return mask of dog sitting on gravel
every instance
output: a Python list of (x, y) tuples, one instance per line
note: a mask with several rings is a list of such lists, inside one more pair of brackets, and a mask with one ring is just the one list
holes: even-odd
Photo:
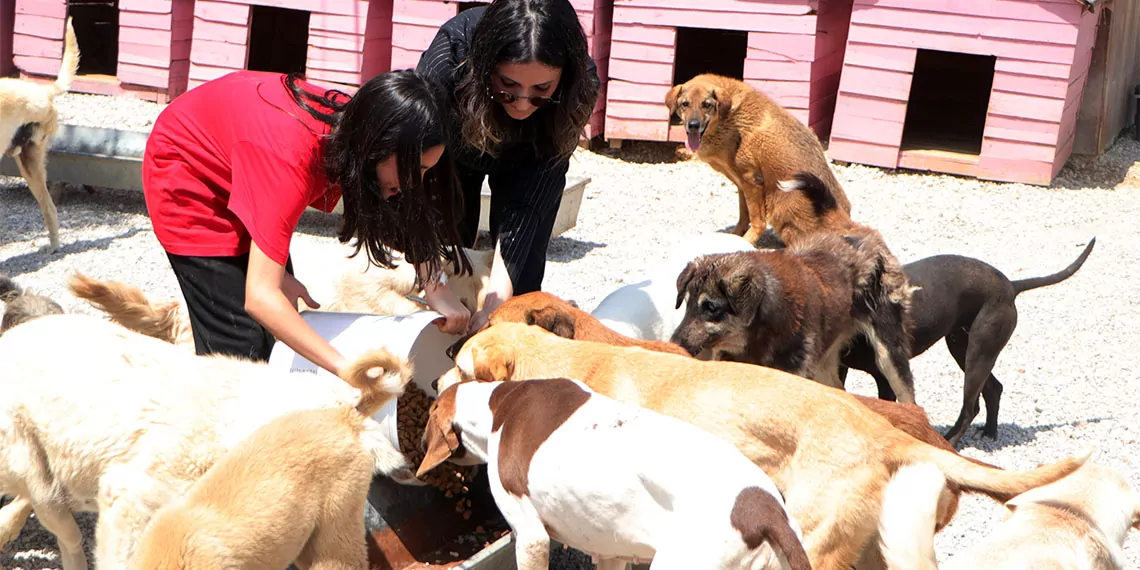
[(12, 156), (39, 206), (50, 240), (44, 251), (54, 253), (60, 246), (57, 208), (47, 185), (47, 154), (50, 141), (59, 128), (58, 113), (55, 104), (56, 97), (68, 91), (77, 72), (80, 54), (70, 16), (66, 21), (64, 51), (56, 82), (47, 85), (11, 78), (0, 78), (0, 150), (0, 157)]
[(4, 302), (6, 306), (0, 324), (0, 335), (18, 325), (39, 317), (54, 314), (60, 314), (64, 312), (61, 306), (53, 300), (45, 296), (23, 289), (6, 275), (0, 275), (0, 302)]
[(466, 382), (447, 388), (432, 405), (424, 436), (426, 455), (419, 469), (420, 475), (448, 460), (461, 464), (488, 464), (491, 495), (514, 532), (516, 558), (519, 570), (548, 570), (551, 538), (594, 556), (599, 570), (620, 570), (627, 563), (651, 562), (654, 568), (725, 570), (811, 570), (796, 521), (785, 510), (783, 499), (770, 477), (727, 441), (683, 421), (597, 394), (579, 382), (562, 378), (519, 382)]
[[(999, 405), (1003, 386), (991, 373), (997, 358), (1011, 337), (1017, 323), (1016, 297), (1023, 292), (1060, 283), (1075, 274), (1088, 258), (1096, 242), (1094, 237), (1076, 260), (1063, 270), (1047, 276), (1012, 281), (996, 268), (980, 260), (956, 255), (939, 255), (916, 261), (903, 266), (909, 281), (918, 288), (914, 294), (910, 312), (914, 324), (910, 357), (916, 357), (944, 337), (947, 348), (965, 374), (963, 404), (959, 417), (945, 437), (955, 446), (979, 412), (979, 394), (984, 398), (987, 413), (983, 435), (996, 438)], [(876, 364), (873, 351), (864, 337), (855, 337), (842, 358), (841, 378), (846, 376), (846, 366), (864, 371), (876, 378), (880, 399), (894, 400), (895, 394)]]
[[(232, 448), (268, 422), (289, 412), (346, 406), (359, 401), (360, 392), (345, 382), (326, 375), (295, 374), (272, 369), (265, 364), (220, 356), (198, 357), (169, 343), (135, 333), (100, 318), (82, 315), (51, 315), (25, 323), (0, 336), (0, 362), (4, 362), (4, 397), (0, 399), (0, 493), (18, 498), (0, 510), (0, 537), (17, 537), (28, 504), (41, 524), (57, 537), (63, 570), (87, 569), (82, 536), (73, 514), (78, 511), (98, 511), (95, 554), (97, 568), (125, 568), (152, 513), (186, 490)], [(421, 484), (385, 427), (368, 418), (359, 439), (372, 458), (373, 471), (407, 484)]]
[(356, 358), (342, 378), (362, 393), (356, 405), (290, 412), (270, 421), (221, 457), (187, 492), (156, 512), (143, 533), (129, 567), (135, 570), (283, 569), (295, 560), (300, 568), (367, 569), (364, 518), (364, 507), (375, 464), (370, 451), (360, 442), (365, 421), (392, 399), (400, 396), (411, 374), (405, 362), (381, 348)]
[[(1127, 567), (1123, 546), (1130, 529), (1140, 530), (1140, 493), (1132, 489), (1124, 475), (1102, 465), (1087, 462), (1076, 471), (1056, 481), (1022, 493), (1005, 503), (1006, 518), (988, 537), (952, 557), (941, 566), (941, 570), (971, 570), (979, 568), (1010, 569), (1044, 569), (1123, 570)], [(938, 490), (945, 481), (941, 473), (929, 467), (909, 473), (898, 472), (896, 478), (907, 477), (906, 485), (892, 485), (886, 490), (880, 533), (888, 570), (934, 570), (938, 568), (932, 542), (925, 539), (926, 531), (939, 507), (932, 503), (932, 490)]]

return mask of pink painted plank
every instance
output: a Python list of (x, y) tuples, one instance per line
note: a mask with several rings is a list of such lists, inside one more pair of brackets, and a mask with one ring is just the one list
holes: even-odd
[(609, 101), (622, 101), (664, 104), (664, 99), (671, 87), (660, 85), (646, 85), (613, 79), (607, 83)]
[(363, 34), (367, 25), (366, 13), (363, 10), (359, 16), (354, 16), (331, 14), (323, 14), (313, 13), (310, 17), (310, 29), (340, 32), (344, 33)]
[(809, 75), (813, 81), (816, 81), (834, 75), (838, 75), (842, 69), (844, 58), (844, 53), (840, 51), (826, 55), (812, 63), (811, 67), (811, 71)]
[(310, 46), (308, 50), (307, 66), (315, 67), (325, 70), (359, 74), (362, 58), (362, 53), (358, 51), (351, 51), (331, 50)]
[(247, 46), (202, 39), (195, 39), (191, 55), (191, 63), (199, 65), (205, 65), (235, 69), (245, 68), (248, 52)]
[(663, 141), (668, 140), (668, 124), (664, 121), (648, 121), (626, 120), (616, 118), (608, 112), (605, 127), (605, 138), (611, 140), (618, 139)]
[(1071, 139), (1061, 148), (1053, 162), (1053, 167), (1050, 173), (1052, 178), (1056, 176), (1065, 165), (1071, 156), (1075, 139)]
[(995, 64), (995, 72), (1004, 72), (1067, 80), (1070, 75), (1070, 65), (1066, 63), (1060, 64), (1021, 60), (1022, 59), (998, 57)]
[[(802, 34), (794, 34), (763, 32), (748, 32), (748, 49), (749, 57), (755, 59), (762, 59), (801, 61), (811, 61), (815, 59), (815, 42), (813, 36)], [(766, 58), (763, 54), (767, 54)]]
[[(800, 15), (808, 13), (810, 9), (808, 0), (802, 0), (787, 2), (759, 2), (744, 0), (719, 0), (715, 2), (708, 2), (702, 7), (704, 11), (715, 12), (733, 12), (763, 14), (781, 14)], [(681, 9), (691, 9), (694, 5), (693, 0), (616, 0), (615, 7), (623, 9), (629, 7), (656, 9), (663, 11), (671, 11)]]
[(1030, 133), (1034, 136), (1050, 137), (1055, 141), (1059, 133), (1059, 121), (1039, 121), (1023, 118), (1003, 115), (996, 113), (991, 110), (987, 117), (986, 127), (987, 131), (992, 128), (1013, 130)]
[(843, 115), (835, 119), (832, 129), (833, 136), (849, 140), (857, 140), (880, 145), (896, 147), (900, 144), (903, 132), (903, 123), (891, 120), (851, 115)]
[(1054, 23), (997, 19), (993, 17), (978, 16), (971, 12), (962, 14), (932, 12), (880, 6), (876, 9), (853, 11), (851, 23), (909, 30), (918, 30), (1019, 40), (1031, 38), (1039, 42), (1071, 46), (1077, 44), (1078, 27), (1070, 23)]
[(825, 117), (830, 121), (833, 117), (837, 100), (837, 96), (833, 94), (829, 96), (818, 99), (812, 101), (809, 108), (809, 118), (810, 122), (814, 123)]
[(415, 26), (404, 24), (394, 24), (392, 38), (393, 44), (409, 50), (425, 51), (438, 31), (438, 26)]
[(950, 14), (971, 14), (986, 18), (1035, 21), (1062, 24), (1066, 23), (1074, 24), (1080, 19), (1081, 7), (1076, 1), (1065, 3), (1047, 3), (1032, 1), (1010, 0), (986, 0), (980, 2), (976, 0), (877, 0), (871, 1), (857, 0), (855, 11), (864, 11), (878, 7), (884, 8), (888, 7), (913, 9)]
[(870, 68), (866, 68), (854, 65), (847, 65), (844, 69), (840, 87), (840, 92), (855, 93), (904, 101), (908, 99), (911, 83), (912, 74)]
[(60, 65), (59, 57), (62, 55), (62, 47), (59, 55), (52, 57), (46, 57), (20, 54), (14, 52), (13, 60), (16, 67), (26, 73), (35, 75), (54, 76), (58, 73)]
[(160, 14), (137, 12), (126, 12), (120, 11), (119, 16), (119, 22), (121, 29), (126, 28), (140, 28), (165, 30), (171, 27), (172, 19), (170, 14)]
[(194, 22), (193, 31), (193, 36), (198, 40), (208, 40), (240, 45), (244, 45), (248, 42), (249, 36), (249, 26), (215, 22), (200, 19)]
[(917, 50), (913, 48), (899, 47), (860, 43), (852, 41), (847, 48), (845, 58), (845, 63), (866, 67), (896, 71), (913, 72)]
[(17, 33), (47, 39), (58, 40), (62, 40), (64, 35), (64, 22), (58, 18), (48, 16), (26, 15), (22, 14), (14, 18), (13, 27), (14, 33)]
[(1052, 98), (1064, 99), (1068, 89), (1068, 84), (1065, 80), (1029, 75), (1024, 75), (1001, 71), (994, 71), (993, 89), (1003, 91), (1037, 95)]
[(1084, 86), (1087, 81), (1087, 74), (1084, 74), (1073, 80), (1068, 86), (1064, 98), (1066, 102), (1066, 106), (1072, 105), (1074, 102), (1079, 101), (1083, 93)]
[(328, 70), (317, 68), (309, 68), (307, 71), (307, 76), (318, 80), (333, 82), (344, 85), (358, 85), (360, 82), (360, 72), (347, 72), (332, 70)]
[(163, 14), (170, 14), (172, 10), (172, 4), (171, 0), (118, 0), (118, 8), (121, 13), (125, 11), (130, 12), (139, 12)]
[(47, 16), (62, 19), (66, 18), (67, 10), (67, 6), (65, 0), (17, 0), (15, 5), (16, 15), (23, 15), (25, 14), (30, 15)]
[[(20, 56), (24, 56), (46, 58), (58, 58), (62, 57), (63, 49), (63, 44), (62, 40), (53, 40), (21, 34), (15, 34), (13, 40), (13, 54)], [(58, 70), (58, 61), (56, 66)]]
[(197, 0), (195, 5), (194, 12), (196, 19), (217, 22), (236, 24), (248, 26), (250, 22), (250, 6), (220, 2), (213, 0)]
[(806, 125), (809, 119), (809, 113), (807, 109), (793, 108), (787, 108), (786, 110), (795, 118), (802, 123)]
[(800, 97), (789, 95), (778, 96), (773, 98), (776, 102), (778, 104), (788, 110), (809, 110), (809, 97)]
[(815, 34), (815, 15), (782, 15), (729, 12), (717, 12), (708, 10), (688, 9), (678, 9), (665, 11), (627, 6), (615, 7), (614, 14), (614, 24), (620, 23), (683, 27), (693, 27), (732, 30), (776, 32), (799, 34)]
[(400, 69), (414, 69), (419, 61), (420, 52), (407, 50), (393, 45), (391, 59), (391, 69), (395, 70)]
[(119, 32), (119, 39), (120, 43), (124, 42), (161, 48), (168, 48), (172, 40), (172, 32), (169, 30), (152, 30), (136, 28), (121, 28)]
[(845, 140), (835, 135), (833, 126), (827, 153), (831, 159), (890, 168), (894, 168), (898, 166), (899, 152), (897, 147), (873, 144), (857, 140)]
[(116, 75), (121, 82), (158, 88), (166, 88), (169, 84), (170, 75), (168, 69), (130, 63), (120, 59)]
[(978, 157), (971, 155), (956, 155), (949, 153), (944, 153), (921, 151), (902, 151), (899, 155), (898, 167), (906, 169), (949, 173), (965, 176), (975, 176), (978, 171)]
[(1051, 63), (1069, 64), (1073, 61), (1074, 50), (1073, 46), (1069, 46), (964, 35), (877, 27), (864, 24), (852, 23), (849, 34), (849, 42), (857, 42), (879, 44), (900, 47), (911, 47), (985, 55), (991, 55)]
[(607, 115), (614, 118), (625, 119), (668, 121), (669, 112), (664, 104), (640, 103), (612, 100), (607, 103)]
[(983, 155), (979, 161), (979, 166), (976, 177), (983, 180), (988, 180), (1008, 182), (1016, 182), (1040, 185), (1048, 185), (1052, 178), (1052, 162), (1047, 162), (989, 157)]
[(616, 21), (613, 26), (612, 41), (615, 44), (619, 42), (630, 42), (664, 46), (671, 48), (675, 47), (676, 37), (676, 31), (674, 27), (658, 26), (649, 26), (637, 24), (623, 24)]
[(1060, 121), (1064, 107), (1064, 101), (1000, 91), (992, 91), (990, 101), (990, 112), (1015, 117), (1019, 117), (1044, 121)]
[(611, 59), (609, 73), (611, 79), (617, 79), (646, 84), (671, 85), (673, 73), (673, 65), (617, 59)]
[(837, 100), (836, 109), (836, 117), (857, 117), (876, 118), (894, 121), (901, 124), (905, 119), (907, 106), (906, 102), (887, 99), (883, 99), (853, 94), (840, 94)]
[(793, 80), (751, 79), (745, 81), (756, 90), (768, 96), (773, 98), (785, 96), (810, 96), (810, 83), (803, 81)]
[(444, 20), (448, 19), (456, 14), (456, 6), (451, 3), (442, 2), (437, 0), (395, 0), (393, 4), (393, 15), (412, 14), (424, 17), (439, 20)]
[(766, 61), (746, 60), (744, 67), (744, 79), (810, 80), (812, 66), (811, 62), (786, 62)]
[(1001, 158), (1047, 162), (1051, 162), (1055, 156), (1056, 148), (1051, 144), (1046, 145), (1028, 142), (1010, 141), (999, 139), (984, 139), (982, 149), (982, 155)]
[(810, 96), (811, 100), (816, 100), (822, 97), (837, 95), (840, 81), (840, 73), (835, 73), (833, 75), (811, 81)]
[(184, 60), (188, 60), (191, 52), (192, 44), (190, 40), (178, 40), (180, 41), (173, 42), (171, 46), (171, 61)]
[(212, 65), (206, 65), (196, 64), (192, 62), (190, 68), (189, 74), (191, 82), (196, 81), (208, 81), (222, 76), (240, 69), (226, 66)]
[(674, 48), (670, 47), (645, 44), (641, 44), (625, 42), (613, 42), (611, 49), (611, 57), (629, 60), (636, 60), (672, 64), (674, 61)]
[(169, 49), (163, 50), (158, 49), (153, 46), (144, 45), (128, 42), (119, 42), (119, 63), (128, 63), (146, 66), (164, 68), (168, 67), (171, 60), (171, 53)]
[(309, 34), (309, 44), (320, 48), (341, 50), (348, 51), (363, 51), (365, 44), (365, 36), (362, 34), (338, 34), (333, 32), (321, 31), (314, 31)]

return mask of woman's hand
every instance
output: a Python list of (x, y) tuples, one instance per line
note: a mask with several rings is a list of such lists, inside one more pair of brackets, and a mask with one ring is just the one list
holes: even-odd
[(298, 299), (302, 300), (309, 307), (313, 309), (320, 309), (320, 304), (313, 299), (303, 284), (292, 275), (284, 272), (281, 284), (281, 291), (295, 308), (297, 304)]
[(442, 332), (455, 335), (466, 333), (472, 315), (468, 308), (464, 306), (445, 283), (436, 283), (425, 286), (425, 298), (430, 308), (443, 316), (445, 320), (439, 327)]
[(467, 332), (475, 332), (487, 324), (490, 315), (501, 305), (513, 296), (513, 284), (501, 255), (501, 246), (497, 246), (493, 260), (487, 288), (483, 291), (482, 309), (472, 318)]

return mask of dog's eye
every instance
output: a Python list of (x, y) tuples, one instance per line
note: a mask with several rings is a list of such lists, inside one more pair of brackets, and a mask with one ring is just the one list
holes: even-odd
[(682, 101), (679, 103), (680, 107), (685, 108), (689, 107), (689, 102), (687, 101)]
[(722, 319), (725, 313), (724, 306), (720, 303), (715, 302), (711, 300), (705, 299), (700, 302), (699, 307), (703, 319), (707, 321), (718, 321)]
[(715, 102), (710, 100), (707, 100), (702, 103), (702, 107), (706, 109), (710, 109), (715, 107)]

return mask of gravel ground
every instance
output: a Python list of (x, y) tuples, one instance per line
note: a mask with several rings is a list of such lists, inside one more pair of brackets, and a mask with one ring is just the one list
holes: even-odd
[[(990, 183), (964, 178), (837, 164), (835, 170), (853, 204), (854, 218), (879, 229), (902, 262), (942, 253), (955, 253), (984, 259), (1015, 279), (1051, 273), (1065, 267), (1094, 235), (1099, 242), (1082, 270), (1067, 282), (1021, 295), (1019, 325), (993, 372), (1005, 385), (998, 440), (980, 438), (981, 415), (963, 442), (963, 453), (1011, 469), (1023, 469), (1095, 448), (1095, 459), (1127, 474), (1137, 489), (1140, 483), (1140, 387), (1132, 354), (1140, 340), (1140, 248), (1136, 244), (1135, 220), (1140, 218), (1140, 143), (1123, 137), (1106, 155), (1090, 163), (1074, 160), (1051, 187)], [(545, 289), (590, 309), (617, 286), (637, 280), (664, 257), (671, 246), (691, 233), (726, 230), (736, 222), (736, 189), (701, 162), (677, 160), (673, 145), (628, 142), (622, 152), (579, 150), (571, 168), (592, 178), (575, 228), (551, 242)], [(0, 269), (23, 285), (54, 297), (68, 311), (94, 313), (67, 293), (63, 280), (74, 270), (138, 285), (156, 298), (179, 297), (178, 287), (150, 227), (141, 193), (136, 191), (68, 189), (59, 205), (63, 250), (52, 257), (36, 251), (47, 240), (36, 204), (19, 180), (0, 179)], [(913, 361), (917, 396), (939, 430), (947, 430), (959, 413), (963, 377), (941, 343)], [(336, 221), (324, 215), (305, 215), (293, 248), (298, 274), (320, 301), (329, 297), (322, 266), (345, 250), (332, 238)], [(1000, 506), (986, 498), (965, 497), (955, 521), (937, 537), (936, 546), (942, 559), (978, 541), (1000, 518)], [(0, 558), (6, 568), (57, 568), (54, 540), (32, 522)], [(108, 114), (102, 125), (145, 129), (158, 106), (145, 104)], [(852, 392), (875, 394), (873, 380), (854, 370), (849, 378)], [(1125, 548), (1129, 567), (1140, 567), (1140, 533), (1132, 533)], [(104, 106), (98, 98), (67, 96), (66, 104)], [(82, 519), (88, 530), (94, 517)]]

